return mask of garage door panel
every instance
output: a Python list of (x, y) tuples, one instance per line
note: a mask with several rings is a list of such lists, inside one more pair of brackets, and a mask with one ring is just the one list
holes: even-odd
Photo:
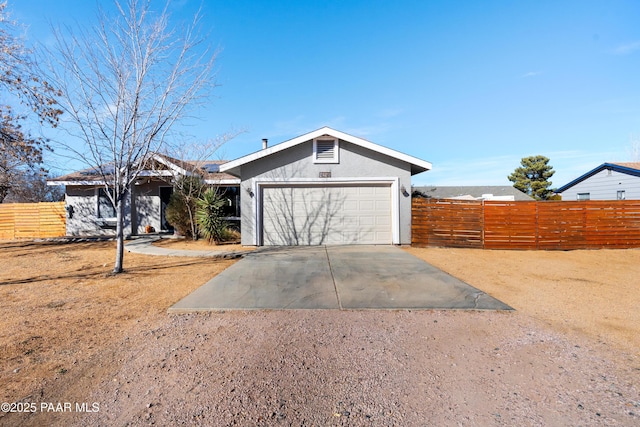
[(368, 231), (363, 231), (359, 233), (359, 240), (365, 242), (367, 242), (372, 241), (376, 239), (376, 233), (372, 231), (366, 232)]
[(359, 210), (362, 211), (374, 211), (375, 209), (375, 201), (371, 200), (363, 200), (359, 201)]
[(351, 196), (360, 194), (359, 193), (359, 187), (352, 186), (350, 187), (345, 187), (344, 186), (343, 191), (346, 196)]
[[(380, 225), (391, 226), (391, 218), (388, 216), (377, 216), (375, 217), (376, 225)], [(389, 230), (384, 230), (387, 231)]]
[(348, 211), (358, 211), (358, 201), (356, 200), (345, 200), (344, 204), (343, 205), (343, 210)]
[(376, 218), (373, 216), (368, 216), (364, 215), (360, 217), (358, 221), (360, 226), (367, 227), (372, 227), (377, 224), (376, 223)]
[(263, 244), (271, 245), (364, 244), (388, 244), (392, 243), (391, 220), (391, 194), (389, 185), (349, 186), (336, 185), (323, 187), (313, 186), (279, 187), (264, 187), (262, 191), (263, 211)]
[(389, 203), (383, 200), (376, 200), (375, 203), (375, 209), (378, 210), (385, 210), (389, 208)]

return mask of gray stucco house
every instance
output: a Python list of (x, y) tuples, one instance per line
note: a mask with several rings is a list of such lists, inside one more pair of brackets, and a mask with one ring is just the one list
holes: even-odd
[[(143, 234), (150, 230), (157, 232), (170, 232), (174, 230), (165, 218), (165, 210), (173, 190), (172, 181), (178, 177), (195, 173), (201, 175), (206, 183), (219, 189), (229, 201), (228, 220), (239, 220), (239, 179), (230, 175), (219, 172), (219, 166), (224, 161), (185, 162), (163, 155), (153, 155), (150, 161), (148, 170), (143, 170), (125, 203), (124, 231), (125, 237)], [(86, 236), (115, 235), (116, 216), (115, 210), (106, 193), (104, 183), (95, 169), (90, 168), (47, 181), (49, 185), (65, 185), (65, 202), (67, 214), (66, 223), (66, 235), (71, 236)]]
[(562, 200), (567, 200), (571, 201), (580, 200), (640, 200), (640, 162), (616, 162), (614, 163), (604, 163), (577, 178), (556, 190), (555, 192), (562, 195)]
[(411, 244), (411, 176), (431, 169), (430, 163), (371, 142), (327, 127), (314, 131), (270, 147), (263, 141), (263, 149), (221, 165), (219, 171), (240, 178), (241, 232), (243, 245), (391, 244)]

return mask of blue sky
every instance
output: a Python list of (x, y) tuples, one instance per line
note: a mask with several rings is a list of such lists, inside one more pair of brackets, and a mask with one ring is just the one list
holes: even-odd
[[(217, 65), (217, 88), (207, 107), (198, 111), (199, 121), (192, 122), (189, 131), (203, 140), (239, 127), (247, 131), (228, 143), (219, 154), (228, 160), (259, 150), (262, 138), (268, 138), (272, 145), (326, 125), (431, 162), (434, 170), (413, 177), (415, 185), (511, 185), (506, 178), (518, 165), (522, 157), (540, 154), (549, 157), (556, 173), (552, 180), (557, 187), (606, 161), (631, 161), (631, 140), (640, 136), (640, 1), (376, 1), (312, 1), (185, 0), (171, 2), (174, 20), (185, 19), (202, 6), (210, 42), (221, 49)], [(48, 42), (49, 24), (73, 26), (93, 20), (97, 3), (85, 0), (8, 0), (15, 19), (26, 25), (29, 42)]]

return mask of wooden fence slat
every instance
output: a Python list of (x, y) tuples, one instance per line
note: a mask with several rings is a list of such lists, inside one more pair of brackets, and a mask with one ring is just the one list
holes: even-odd
[(525, 201), (521, 202), (440, 200), (415, 198), (412, 205), (412, 244), (422, 246), (478, 247), (492, 249), (552, 249), (627, 248), (640, 247), (640, 201), (553, 201), (547, 202)]
[(45, 202), (41, 203), (22, 203), (0, 204), (0, 239), (33, 238), (43, 238), (60, 237), (66, 235), (66, 215), (64, 202)]

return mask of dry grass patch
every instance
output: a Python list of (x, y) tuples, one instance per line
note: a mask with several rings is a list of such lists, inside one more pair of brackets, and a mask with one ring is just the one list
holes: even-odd
[(83, 363), (95, 356), (103, 356), (110, 346), (141, 330), (150, 329), (166, 318), (166, 309), (233, 263), (234, 261), (197, 258), (165, 258), (126, 253), (125, 258), (125, 274), (111, 275), (115, 251), (115, 242), (60, 243), (13, 241), (0, 243), (0, 301), (0, 386), (3, 401), (11, 402), (39, 393), (44, 384), (71, 376), (83, 374)]

